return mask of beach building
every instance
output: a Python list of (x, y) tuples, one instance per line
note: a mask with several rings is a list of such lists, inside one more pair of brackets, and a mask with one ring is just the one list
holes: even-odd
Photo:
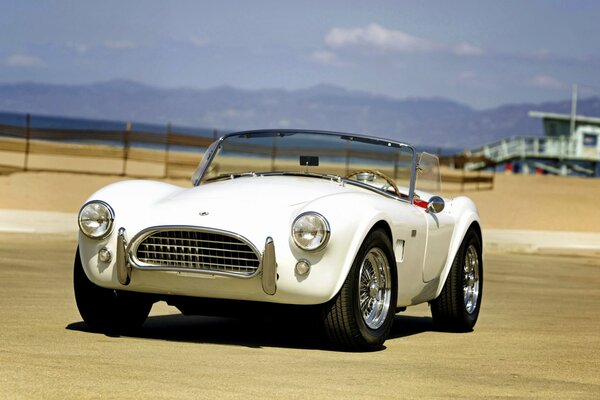
[(511, 137), (468, 152), (466, 157), (476, 161), (465, 163), (465, 170), (477, 170), (504, 165), (507, 170), (526, 174), (534, 172), (561, 175), (600, 176), (600, 118), (596, 118), (579, 115), (550, 113), (531, 111), (528, 116), (542, 119), (544, 131), (544, 137)]

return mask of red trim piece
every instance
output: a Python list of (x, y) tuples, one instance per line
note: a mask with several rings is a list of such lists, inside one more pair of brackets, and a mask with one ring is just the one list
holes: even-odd
[(419, 207), (426, 209), (428, 208), (428, 202), (417, 198), (414, 198), (413, 200), (413, 204)]

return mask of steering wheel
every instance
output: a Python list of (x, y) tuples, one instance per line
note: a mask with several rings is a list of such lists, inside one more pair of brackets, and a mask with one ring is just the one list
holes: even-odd
[(395, 182), (389, 177), (383, 173), (379, 171), (375, 170), (366, 169), (364, 170), (360, 170), (354, 171), (346, 176), (346, 178), (349, 178), (355, 175), (362, 173), (367, 173), (375, 175), (382, 178), (383, 179), (392, 187), (395, 193), (398, 197), (402, 197), (402, 195), (399, 190)]

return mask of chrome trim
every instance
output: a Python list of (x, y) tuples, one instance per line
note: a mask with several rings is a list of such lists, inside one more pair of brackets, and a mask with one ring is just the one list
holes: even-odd
[[(359, 181), (346, 178), (342, 178), (343, 182), (363, 188), (384, 196), (391, 199), (411, 204), (412, 200), (406, 198), (399, 197), (392, 193), (369, 184)], [(410, 187), (409, 190), (410, 192)]]
[[(78, 215), (78, 226), (80, 231), (87, 237), (91, 239), (96, 239), (100, 240), (106, 238), (112, 233), (114, 226), (115, 213), (113, 209), (107, 202), (100, 200), (92, 200), (85, 203), (80, 209)], [(109, 212), (110, 216), (110, 224), (109, 228), (104, 235), (96, 237), (90, 236), (86, 233), (84, 231), (81, 226), (81, 213), (83, 209), (92, 203), (96, 203), (101, 204), (107, 208)]]
[(118, 231), (117, 242), (117, 259), (116, 261), (117, 277), (119, 281), (122, 285), (127, 285), (130, 283), (131, 271), (131, 266), (128, 261), (127, 248), (127, 240), (125, 234), (125, 230), (122, 226)]
[[(246, 279), (255, 277), (261, 270), (261, 254), (255, 246), (246, 238), (238, 234), (223, 230), (198, 226), (190, 226), (166, 225), (164, 226), (157, 226), (148, 228), (141, 231), (133, 238), (127, 249), (129, 256), (130, 263), (134, 268), (142, 270), (186, 272), (213, 275), (227, 276)], [(246, 275), (242, 274), (224, 271), (200, 270), (190, 268), (159, 266), (143, 262), (138, 259), (136, 254), (139, 246), (148, 236), (161, 231), (170, 231), (168, 230), (200, 232), (225, 235), (234, 238), (247, 245), (256, 258), (251, 260), (257, 260), (259, 264), (255, 271), (251, 274)], [(187, 246), (178, 246), (182, 248)]]
[[(202, 163), (203, 159), (201, 159), (198, 166), (194, 172), (192, 176), (192, 185), (195, 187), (199, 185), (206, 171), (208, 166), (211, 164), (214, 157), (218, 151), (224, 138), (224, 135), (209, 145), (204, 155), (207, 155), (208, 158), (206, 163), (204, 166), (205, 168), (201, 171), (196, 171), (199, 169)], [(196, 172), (200, 172), (197, 175)]]
[(443, 211), (445, 207), (445, 202), (443, 198), (439, 196), (434, 196), (430, 198), (429, 203), (426, 210), (432, 213), (439, 213)]
[(276, 257), (274, 243), (273, 239), (271, 237), (267, 237), (265, 244), (265, 248), (263, 254), (261, 262), (262, 268), (262, 287), (264, 292), (268, 295), (275, 295), (277, 288), (277, 271)]
[(409, 202), (412, 204), (414, 200), (416, 183), (417, 165), (417, 154), (416, 149), (412, 146), (408, 145), (412, 150), (412, 163), (413, 167), (411, 173), (411, 177), (409, 191)]
[[(298, 248), (302, 250), (311, 252), (320, 250), (326, 246), (330, 238), (331, 230), (328, 220), (324, 216), (319, 213), (312, 211), (308, 211), (300, 214), (295, 218), (292, 224), (290, 232), (292, 239), (294, 243)], [(293, 233), (295, 224), (298, 220), (304, 216), (310, 214), (315, 215), (324, 223), (325, 227), (325, 237), (319, 246), (313, 249), (308, 249), (304, 248), (298, 244), (295, 238)]]

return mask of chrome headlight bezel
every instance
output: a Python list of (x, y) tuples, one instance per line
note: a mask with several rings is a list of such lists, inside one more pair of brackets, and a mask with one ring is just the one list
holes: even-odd
[[(80, 210), (78, 216), (78, 223), (80, 231), (86, 236), (93, 239), (104, 239), (112, 233), (115, 215), (114, 211), (108, 203), (100, 200), (92, 200), (83, 205)], [(91, 229), (83, 223), (85, 220), (98, 222), (100, 226), (105, 222), (106, 226), (101, 229)], [(95, 212), (100, 216), (94, 219), (84, 218), (85, 213), (89, 211), (91, 207), (96, 207)]]
[[(329, 241), (331, 229), (328, 221), (320, 213), (310, 211), (309, 212), (305, 212), (297, 216), (292, 224), (291, 231), (292, 238), (296, 246), (301, 249), (307, 251), (316, 251), (325, 247)], [(302, 240), (301, 235), (302, 231), (307, 232), (311, 232), (314, 237), (307, 242)], [(318, 244), (313, 241), (319, 237)]]

